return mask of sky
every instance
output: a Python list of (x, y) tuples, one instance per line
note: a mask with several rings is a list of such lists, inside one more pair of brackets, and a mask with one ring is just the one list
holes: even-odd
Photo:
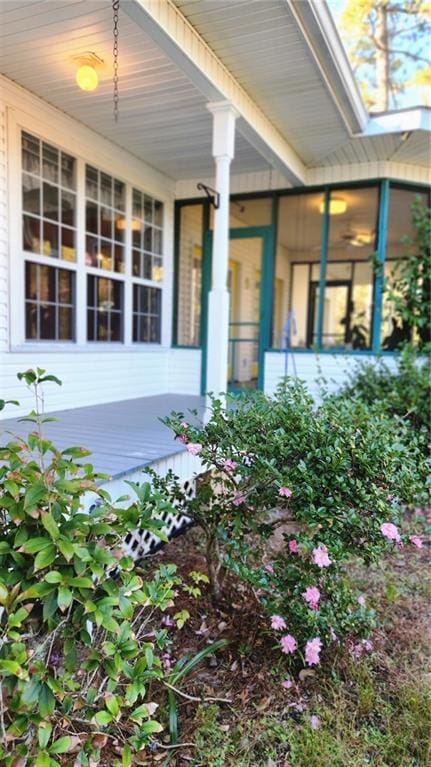
[[(403, 108), (426, 104), (431, 105), (431, 88), (417, 88), (410, 86), (402, 93), (397, 95), (397, 103), (390, 105), (394, 108)], [(340, 36), (343, 38), (339, 23), (340, 17), (346, 4), (347, 0), (326, 0), (334, 17)], [(404, 68), (403, 73), (406, 80), (412, 77), (415, 71), (417, 64), (404, 58)], [(422, 53), (431, 51), (431, 31), (428, 42), (422, 37), (419, 43), (415, 44), (422, 48)], [(415, 43), (411, 42), (412, 50), (414, 49)], [(348, 49), (346, 45), (347, 53)]]

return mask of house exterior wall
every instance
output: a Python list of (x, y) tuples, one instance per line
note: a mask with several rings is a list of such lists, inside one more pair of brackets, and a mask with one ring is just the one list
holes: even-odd
[[(14, 415), (26, 412), (33, 404), (30, 395), (16, 379), (17, 372), (36, 366), (45, 368), (63, 380), (63, 387), (52, 387), (46, 406), (47, 411), (176, 391), (198, 392), (199, 386), (200, 352), (192, 354), (171, 349), (173, 269), (173, 239), (174, 185), (173, 181), (11, 82), (0, 79), (1, 90), (0, 115), (0, 398), (21, 400), (21, 409), (14, 408)], [(20, 129), (28, 131), (142, 190), (164, 202), (164, 235), (161, 344), (145, 344), (121, 343), (85, 342), (85, 316), (78, 316), (78, 335), (84, 342), (26, 342), (24, 338), (24, 309), (23, 256), (21, 244)], [(84, 237), (78, 233), (78, 276)], [(8, 408), (0, 417), (10, 417), (12, 411)], [(131, 324), (131, 316), (124, 319)]]

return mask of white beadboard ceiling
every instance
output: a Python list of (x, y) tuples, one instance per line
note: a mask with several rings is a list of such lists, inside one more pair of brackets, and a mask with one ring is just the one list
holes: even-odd
[[(211, 152), (211, 117), (206, 108), (206, 98), (184, 73), (129, 15), (120, 10), (120, 121), (115, 125), (112, 112), (112, 9), (110, 0), (0, 0), (0, 72), (30, 91), (173, 178), (179, 180), (212, 176), (214, 167)], [(409, 164), (426, 165), (429, 160), (429, 138), (425, 131), (415, 131), (403, 139), (401, 133), (357, 138), (351, 137), (321, 72), (286, 0), (175, 0), (175, 4), (279, 132), (289, 143), (308, 167), (339, 165), (390, 159)], [(83, 93), (75, 84), (76, 56), (90, 50), (104, 60), (99, 88), (93, 93)], [(268, 161), (237, 131), (236, 153), (232, 168), (233, 174), (254, 173), (269, 170)], [(129, 5), (136, 0), (122, 0), (122, 7)]]
[[(0, 4), (0, 72), (17, 83), (173, 178), (178, 179), (212, 175), (214, 167), (211, 151), (212, 121), (204, 97), (180, 70), (140, 28), (132, 22), (126, 14), (120, 12), (120, 121), (115, 125), (112, 109), (112, 12), (110, 0), (3, 0)], [(74, 57), (91, 50), (104, 60), (99, 87), (94, 93), (84, 93), (76, 86)], [(236, 143), (236, 153), (232, 168), (233, 173), (268, 169), (268, 162), (239, 134)]]

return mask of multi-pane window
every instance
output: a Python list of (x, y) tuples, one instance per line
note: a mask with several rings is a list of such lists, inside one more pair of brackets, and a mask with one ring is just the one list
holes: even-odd
[(160, 289), (143, 285), (133, 284), (133, 342), (160, 343), (161, 337), (161, 315), (162, 293)]
[(27, 262), (25, 266), (25, 310), (26, 340), (46, 340), (67, 341), (74, 340), (74, 292), (75, 276), (74, 272), (68, 269), (63, 269)]
[(121, 281), (97, 276), (87, 275), (87, 341), (116, 341), (121, 342), (123, 338), (123, 317), (124, 295), (124, 285)]
[(76, 261), (76, 161), (72, 156), (28, 133), (22, 132), (22, 196), (23, 218), (23, 247), (24, 251), (69, 261)]
[(163, 203), (133, 188), (132, 207), (132, 272), (134, 276), (158, 282), (163, 279), (162, 257), (163, 249)]
[(87, 164), (86, 169), (86, 265), (116, 272), (125, 272), (125, 233), (127, 225), (125, 214), (125, 183)]

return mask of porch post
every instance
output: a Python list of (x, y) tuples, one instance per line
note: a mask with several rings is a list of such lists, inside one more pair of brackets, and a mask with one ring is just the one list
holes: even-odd
[[(229, 251), (229, 210), (230, 164), (234, 154), (235, 123), (238, 113), (228, 101), (208, 103), (207, 107), (213, 116), (213, 138), (212, 151), (216, 166), (215, 188), (219, 195), (219, 207), (215, 211), (212, 250), (212, 271), (211, 288), (208, 301), (208, 330), (206, 351), (207, 357), (207, 372), (206, 391), (219, 396), (227, 391), (228, 342), (229, 328), (229, 295), (227, 287)], [(207, 396), (207, 412), (210, 403)]]

